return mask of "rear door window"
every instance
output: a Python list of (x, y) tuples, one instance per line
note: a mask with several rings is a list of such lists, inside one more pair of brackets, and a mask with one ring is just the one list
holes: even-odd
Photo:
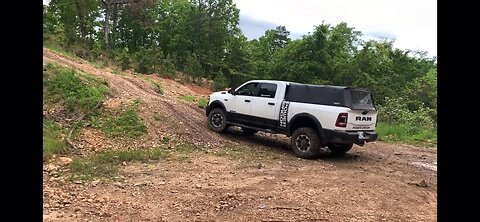
[(261, 83), (261, 85), (258, 94), (259, 97), (271, 98), (275, 98), (277, 88), (277, 84), (265, 83)]

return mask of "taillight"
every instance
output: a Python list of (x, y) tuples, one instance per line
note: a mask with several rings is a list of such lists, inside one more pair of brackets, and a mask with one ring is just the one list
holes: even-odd
[(340, 113), (337, 118), (335, 126), (340, 127), (346, 127), (347, 123), (348, 115), (348, 113)]

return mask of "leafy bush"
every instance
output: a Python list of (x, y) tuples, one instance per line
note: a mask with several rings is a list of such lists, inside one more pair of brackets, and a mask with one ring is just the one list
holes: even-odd
[(163, 59), (163, 52), (157, 49), (148, 48), (146, 49), (142, 48), (135, 54), (136, 62), (136, 66), (135, 71), (141, 73), (145, 74), (154, 73), (158, 73), (162, 71)]
[(208, 105), (208, 101), (206, 99), (202, 98), (201, 97), (198, 101), (197, 106), (198, 104), (198, 107), (203, 109)]
[(381, 140), (388, 141), (399, 141), (412, 143), (416, 144), (420, 143), (427, 144), (432, 144), (436, 143), (436, 119), (431, 117), (436, 116), (436, 109), (432, 109), (424, 106), (423, 104), (416, 110), (412, 111), (408, 109), (406, 100), (402, 98), (392, 98), (386, 97), (384, 106), (379, 106), (379, 114), (378, 116), (379, 120), (376, 128)]
[(121, 69), (123, 71), (124, 71), (131, 68), (132, 66), (132, 61), (131, 56), (127, 47), (123, 47), (125, 48), (119, 48), (111, 50), (109, 54), (110, 59), (114, 61)]
[(105, 83), (87, 74), (81, 74), (72, 69), (61, 68), (53, 65), (46, 65), (43, 80), (44, 90), (44, 95), (46, 100), (51, 100), (51, 102), (57, 102), (62, 99), (66, 103), (67, 108), (70, 112), (77, 111), (87, 112), (94, 108), (99, 103), (104, 99), (104, 95), (108, 92), (108, 88), (106, 87)]
[(379, 120), (388, 123), (398, 123), (413, 126), (423, 127), (429, 129), (434, 129), (436, 126), (436, 120), (433, 119), (432, 116), (436, 115), (436, 110), (432, 109), (422, 106), (420, 106), (418, 110), (412, 111), (409, 110), (405, 101), (402, 97), (397, 98), (393, 98), (386, 97), (384, 106), (378, 106), (379, 110)]
[(167, 54), (167, 56), (163, 59), (162, 64), (161, 70), (159, 71), (159, 75), (163, 77), (172, 77), (172, 75), (174, 72), (175, 64), (174, 66), (173, 61), (170, 55), (171, 54)]

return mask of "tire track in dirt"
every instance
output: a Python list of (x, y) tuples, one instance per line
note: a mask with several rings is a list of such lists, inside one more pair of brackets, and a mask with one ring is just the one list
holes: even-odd
[(200, 120), (202, 121), (198, 121), (198, 119), (194, 120), (192, 120), (192, 116), (188, 116), (174, 106), (170, 103), (165, 103), (170, 110), (177, 116), (176, 120), (179, 120), (186, 124), (190, 129), (193, 129), (198, 132), (203, 132), (199, 136), (205, 137), (202, 139), (206, 139), (206, 141), (213, 141), (217, 139), (219, 135), (212, 135), (212, 132), (211, 132), (203, 121), (203, 119)]

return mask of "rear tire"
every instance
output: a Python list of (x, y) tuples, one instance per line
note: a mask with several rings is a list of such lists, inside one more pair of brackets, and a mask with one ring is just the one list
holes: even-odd
[(220, 133), (225, 131), (228, 128), (226, 116), (224, 110), (220, 108), (216, 108), (216, 109), (211, 110), (208, 116), (208, 122), (209, 128), (213, 131)]
[(296, 131), (292, 134), (291, 141), (291, 145), (296, 155), (302, 158), (307, 159), (311, 159), (319, 156), (321, 151), (320, 138), (315, 130), (311, 128), (307, 127), (303, 127), (295, 130)]
[(343, 155), (350, 150), (353, 146), (353, 144), (329, 144), (328, 147), (331, 151), (331, 154), (337, 156), (341, 156)]
[(242, 127), (243, 134), (246, 135), (252, 135), (258, 132), (258, 130), (255, 130), (247, 128)]

